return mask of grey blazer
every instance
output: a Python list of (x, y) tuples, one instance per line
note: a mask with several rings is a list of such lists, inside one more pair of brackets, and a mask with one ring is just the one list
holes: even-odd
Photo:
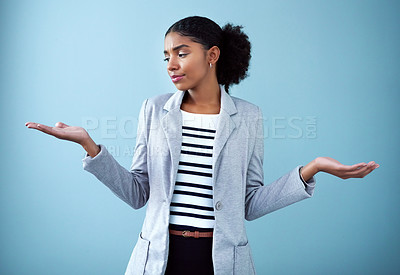
[[(244, 224), (245, 220), (253, 220), (278, 209), (312, 196), (315, 185), (314, 177), (304, 184), (299, 175), (300, 164), (269, 185), (264, 185), (263, 161), (264, 155), (264, 132), (262, 112), (259, 107), (242, 99), (230, 95), (221, 87), (221, 102), (220, 119), (216, 132), (213, 155), (213, 170), (215, 221), (212, 255), (215, 275), (230, 274), (256, 274)], [(130, 170), (125, 169), (113, 158), (104, 145), (100, 144), (100, 153), (93, 158), (87, 154), (83, 160), (83, 168), (94, 175), (116, 195), (136, 210), (147, 203), (146, 214), (142, 229), (129, 261), (125, 274), (164, 274), (168, 258), (170, 205), (177, 173), (182, 140), (182, 120), (180, 108), (185, 91), (178, 90), (174, 93), (163, 94), (146, 99), (142, 104), (139, 115), (135, 150)]]

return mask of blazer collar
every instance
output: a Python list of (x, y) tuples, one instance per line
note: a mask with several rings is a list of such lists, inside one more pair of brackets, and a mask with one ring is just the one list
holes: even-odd
[[(221, 99), (221, 112), (222, 110), (226, 112), (230, 115), (234, 115), (237, 111), (236, 107), (232, 99), (228, 93), (224, 90), (222, 85), (220, 83)], [(183, 97), (186, 91), (183, 91), (179, 90), (173, 94), (165, 104), (163, 107), (165, 110), (170, 111), (174, 109), (179, 108), (179, 110), (182, 103)]]
[[(161, 125), (166, 137), (171, 157), (171, 166), (172, 170), (170, 176), (170, 180), (163, 183), (165, 190), (166, 196), (169, 201), (172, 199), (181, 151), (182, 139), (182, 115), (180, 111), (180, 108), (185, 91), (177, 90), (168, 100), (163, 107), (167, 112), (161, 119)], [(217, 181), (220, 156), (222, 150), (227, 142), (229, 137), (236, 127), (236, 125), (232, 116), (237, 113), (237, 109), (233, 100), (229, 94), (220, 85), (221, 95), (221, 105), (219, 119), (216, 130), (216, 135), (214, 141), (212, 166), (214, 170), (213, 177), (214, 185), (219, 183)], [(233, 152), (227, 151), (227, 153), (232, 154)]]

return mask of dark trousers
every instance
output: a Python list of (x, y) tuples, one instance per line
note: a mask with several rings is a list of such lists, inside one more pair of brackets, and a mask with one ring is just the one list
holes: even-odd
[(170, 235), (169, 256), (165, 275), (213, 275), (212, 248), (212, 238), (198, 238)]

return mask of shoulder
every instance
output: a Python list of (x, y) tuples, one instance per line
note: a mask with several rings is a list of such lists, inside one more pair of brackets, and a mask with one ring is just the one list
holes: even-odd
[(261, 114), (261, 108), (257, 105), (244, 99), (240, 98), (230, 95), (230, 96), (234, 103), (239, 113), (251, 115), (257, 115)]
[(150, 97), (146, 99), (148, 107), (149, 106), (164, 106), (164, 105), (174, 93), (163, 93), (165, 94), (161, 94), (151, 97)]
[(174, 95), (174, 93), (163, 93), (165, 94), (161, 94), (146, 98), (143, 102), (142, 105), (143, 110), (147, 113), (152, 112), (154, 112), (154, 110), (163, 110), (160, 107), (164, 106), (166, 102), (170, 99), (170, 97)]

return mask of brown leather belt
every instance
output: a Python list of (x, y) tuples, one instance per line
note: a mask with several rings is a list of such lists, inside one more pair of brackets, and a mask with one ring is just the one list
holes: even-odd
[(169, 232), (170, 234), (175, 235), (186, 237), (192, 237), (196, 238), (203, 237), (213, 237), (213, 232), (209, 232), (189, 231), (183, 231), (171, 230), (170, 228)]

